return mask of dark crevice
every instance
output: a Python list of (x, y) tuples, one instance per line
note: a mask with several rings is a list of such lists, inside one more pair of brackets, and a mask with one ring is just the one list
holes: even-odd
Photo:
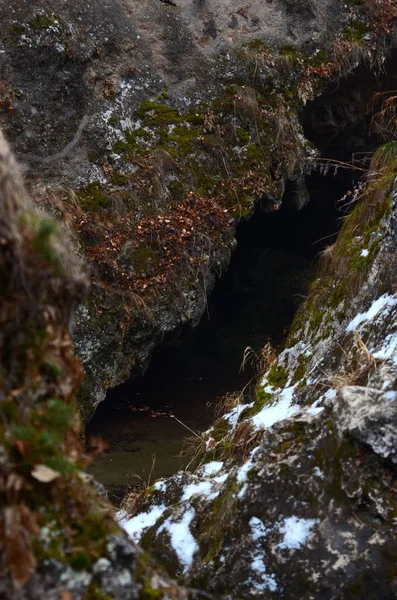
[[(152, 453), (156, 453), (155, 477), (171, 475), (184, 463), (175, 457), (189, 431), (168, 415), (172, 412), (191, 429), (202, 432), (213, 421), (216, 404), (224, 395), (245, 388), (255, 375), (251, 366), (239, 372), (245, 348), (249, 346), (258, 352), (268, 340), (277, 348), (281, 347), (298, 306), (305, 299), (309, 285), (315, 274), (316, 261), (320, 251), (333, 241), (341, 215), (334, 201), (347, 191), (337, 178), (314, 176), (306, 178), (312, 201), (299, 212), (294, 208), (292, 191), (288, 186), (281, 209), (269, 214), (258, 209), (252, 217), (237, 227), (237, 247), (227, 272), (216, 284), (208, 303), (208, 309), (197, 328), (185, 327), (178, 336), (172, 335), (154, 355), (145, 375), (131, 379), (109, 392), (106, 401), (101, 404), (88, 428), (88, 436), (101, 434), (110, 445), (110, 450), (94, 463), (91, 472), (117, 496), (127, 484), (127, 474), (138, 473), (144, 480), (150, 471)], [(247, 386), (247, 395), (253, 392), (254, 382)]]
[[(133, 378), (109, 392), (106, 401), (102, 403), (88, 428), (87, 434), (101, 434), (110, 445), (110, 450), (97, 460), (91, 469), (95, 476), (114, 492), (113, 499), (122, 496), (128, 481), (136, 483), (133, 473), (145, 480), (150, 472), (153, 452), (157, 457), (153, 477), (172, 475), (183, 463), (176, 456), (188, 431), (171, 417), (171, 412), (193, 430), (202, 431), (212, 422), (217, 401), (225, 394), (243, 389), (253, 378), (253, 368), (239, 372), (244, 350), (247, 346), (259, 351), (268, 340), (280, 350), (299, 304), (306, 298), (309, 285), (315, 275), (318, 256), (325, 247), (334, 242), (346, 212), (340, 199), (356, 185), (362, 175), (360, 171), (331, 167), (325, 173), (315, 172), (305, 179), (311, 202), (300, 211), (296, 210), (296, 186), (292, 183), (287, 184), (281, 208), (278, 212), (266, 213), (259, 206), (252, 217), (239, 225), (236, 234), (238, 245), (227, 272), (216, 284), (208, 303), (208, 309), (196, 330), (186, 327), (166, 340), (154, 355), (145, 375)], [(368, 109), (370, 99), (375, 92), (397, 87), (397, 67), (393, 65), (397, 54), (393, 53), (386, 67), (387, 77), (377, 78), (364, 66), (360, 67), (347, 79), (335, 86), (331, 84), (322, 96), (307, 105), (301, 116), (306, 137), (314, 143), (324, 157), (337, 161), (351, 162), (354, 154), (368, 158), (381, 139), (369, 133), (371, 114)]]

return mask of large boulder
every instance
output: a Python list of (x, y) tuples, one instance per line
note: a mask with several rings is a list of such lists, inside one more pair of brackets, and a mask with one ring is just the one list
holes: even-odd
[[(296, 316), (287, 343), (287, 348), (269, 365), (250, 404), (238, 404), (210, 427), (195, 450), (199, 466), (194, 474), (180, 475), (156, 483), (140, 504), (136, 502), (131, 518), (122, 514), (122, 524), (130, 535), (153, 553), (169, 571), (221, 598), (236, 599), (246, 596), (280, 598), (394, 598), (397, 592), (396, 497), (394, 484), (396, 480), (397, 300), (395, 281), (397, 253), (397, 193), (395, 185), (395, 162), (389, 157), (378, 172), (372, 172), (351, 214), (346, 218), (336, 243), (327, 249), (320, 264), (320, 274)], [(184, 547), (178, 544), (178, 531), (188, 542)], [(374, 156), (375, 162), (384, 148)], [(142, 519), (142, 513), (153, 517)]]

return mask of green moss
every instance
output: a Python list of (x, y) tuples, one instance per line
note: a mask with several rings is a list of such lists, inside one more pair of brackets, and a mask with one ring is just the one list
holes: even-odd
[(111, 176), (109, 180), (109, 183), (115, 186), (120, 186), (124, 185), (128, 182), (129, 178), (127, 175), (124, 175), (116, 171), (114, 171)]
[(152, 273), (158, 266), (159, 260), (160, 260), (159, 253), (151, 248), (142, 247), (136, 249), (132, 251), (129, 257), (131, 261), (134, 270), (138, 277), (144, 277)]
[(230, 429), (230, 425), (228, 421), (224, 419), (221, 418), (216, 421), (211, 432), (211, 435), (216, 442), (219, 442), (223, 440), (228, 433)]
[(250, 136), (248, 132), (240, 128), (238, 129), (237, 130), (237, 137), (241, 145), (244, 145), (248, 143), (250, 139)]
[(53, 17), (54, 16), (43, 14), (37, 14), (34, 18), (30, 23), (31, 27), (34, 29), (47, 29), (57, 24)]
[(273, 399), (273, 395), (268, 393), (264, 391), (263, 385), (258, 385), (256, 389), (255, 396), (254, 406), (252, 408), (251, 412), (251, 416), (258, 413), (266, 405)]
[(63, 371), (61, 367), (58, 363), (54, 362), (44, 361), (40, 364), (39, 368), (39, 372), (43, 375), (50, 377), (52, 379), (56, 379), (61, 376)]
[(111, 600), (114, 598), (113, 597), (109, 595), (104, 593), (100, 588), (98, 582), (94, 581), (89, 586), (83, 597), (83, 600)]
[(140, 584), (141, 588), (139, 598), (142, 600), (153, 600), (164, 597), (162, 590), (158, 588), (154, 589), (152, 585), (152, 575), (150, 561), (148, 556), (143, 552), (139, 550), (137, 560), (136, 580)]
[(108, 200), (106, 196), (103, 191), (102, 184), (98, 181), (90, 182), (87, 186), (77, 189), (77, 195), (79, 198), (81, 207), (88, 212), (96, 212), (104, 208), (108, 205)]
[(283, 47), (279, 50), (280, 55), (290, 58), (288, 59), (294, 64), (298, 63), (299, 55), (296, 48), (292, 46), (288, 45)]
[(322, 322), (324, 315), (324, 311), (320, 309), (314, 309), (310, 312), (309, 331), (312, 333), (316, 333), (318, 330)]
[(287, 384), (289, 377), (288, 372), (285, 367), (274, 362), (266, 378), (269, 385), (278, 388), (283, 388)]
[(26, 30), (25, 26), (16, 23), (14, 24), (13, 24), (10, 30), (11, 34), (14, 35), (22, 35)]
[(248, 42), (247, 47), (252, 50), (265, 50), (268, 48), (267, 47), (263, 41), (261, 39), (257, 38)]
[(209, 563), (215, 561), (219, 556), (222, 545), (228, 531), (232, 529), (235, 515), (237, 511), (238, 497), (238, 493), (241, 486), (237, 481), (235, 476), (229, 476), (223, 489), (214, 501), (211, 509), (209, 509), (204, 518), (199, 524), (198, 542), (203, 563)]
[(58, 274), (60, 270), (60, 260), (58, 252), (55, 245), (58, 232), (58, 224), (51, 219), (43, 218), (39, 223), (33, 242), (33, 246), (37, 253), (41, 255), (46, 261), (54, 267)]
[(114, 114), (108, 119), (107, 124), (113, 127), (115, 127), (119, 125), (120, 123), (120, 117)]
[(74, 569), (79, 570), (87, 569), (90, 567), (91, 563), (91, 559), (89, 555), (85, 552), (84, 551), (80, 551), (75, 553), (70, 557), (70, 564)]
[(184, 120), (182, 115), (178, 111), (167, 105), (154, 102), (149, 100), (145, 100), (136, 111), (137, 116), (147, 121), (152, 121), (156, 124), (171, 124), (180, 122)]
[(344, 38), (351, 41), (356, 42), (360, 42), (363, 38), (368, 32), (369, 28), (367, 23), (358, 21), (355, 21), (348, 26), (345, 30), (344, 34)]
[(328, 58), (327, 51), (324, 49), (320, 49), (317, 53), (312, 55), (305, 59), (305, 64), (307, 64), (313, 66), (319, 66), (324, 63), (327, 62)]

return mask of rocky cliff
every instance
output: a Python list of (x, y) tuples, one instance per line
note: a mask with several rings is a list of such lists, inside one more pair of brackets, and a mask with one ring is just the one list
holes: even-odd
[(2, 41), (1, 60), (2, 80), (0, 91), (1, 122), (20, 160), (25, 162), (36, 202), (64, 222), (75, 238), (78, 251), (91, 266), (92, 290), (89, 300), (79, 309), (75, 339), (86, 373), (80, 395), (81, 412), (88, 419), (109, 388), (145, 369), (153, 349), (171, 332), (177, 334), (184, 325), (195, 326), (201, 317), (214, 281), (227, 267), (233, 247), (236, 222), (249, 215), (255, 202), (261, 201), (264, 210), (278, 209), (287, 183), (294, 189), (294, 201), (299, 209), (309, 200), (303, 177), (312, 169), (316, 151), (303, 135), (300, 110), (308, 100), (320, 94), (330, 79), (335, 82), (364, 62), (372, 73), (379, 73), (394, 42), (392, 20), (395, 15), (394, 2), (345, 2), (341, 0), (256, 2), (239, 6), (223, 1), (136, 2), (109, 0), (88, 4), (79, 0), (70, 4), (59, 0), (16, 3), (11, 9), (5, 0), (0, 3)]
[(111, 507), (101, 495), (91, 488), (83, 471), (86, 462), (79, 439), (80, 431), (75, 394), (82, 377), (81, 363), (75, 355), (68, 327), (73, 311), (86, 292), (87, 283), (80, 266), (57, 223), (35, 209), (25, 191), (19, 170), (2, 135), (0, 139), (0, 287), (1, 291), (0, 320), (1, 324), (0, 353), (0, 596), (5, 599), (71, 599), (188, 598), (187, 593), (168, 580), (123, 533), (114, 522)]
[(389, 142), (375, 153), (366, 185), (362, 186), (335, 244), (327, 248), (321, 259), (319, 276), (313, 285), (308, 298), (296, 315), (285, 349), (276, 359), (264, 351), (263, 362), (267, 367), (250, 405), (236, 403), (208, 430), (194, 450), (200, 467), (193, 473), (180, 473), (171, 478), (157, 482), (143, 498), (134, 498), (133, 517), (122, 516), (126, 531), (159, 559), (169, 572), (222, 598), (262, 597), (271, 598), (394, 598), (397, 592), (395, 516), (396, 512), (397, 366), (396, 358), (397, 328), (396, 260), (397, 256), (397, 208), (395, 142)]

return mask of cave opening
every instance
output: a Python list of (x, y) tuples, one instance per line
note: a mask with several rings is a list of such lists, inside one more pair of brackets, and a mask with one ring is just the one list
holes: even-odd
[[(352, 176), (339, 178), (330, 174), (324, 177), (314, 173), (305, 181), (312, 201), (299, 211), (295, 207), (292, 187), (287, 186), (280, 211), (266, 213), (258, 206), (253, 216), (239, 225), (236, 232), (237, 246), (227, 271), (216, 283), (208, 301), (207, 310), (196, 329), (187, 327), (177, 335), (170, 336), (154, 354), (145, 375), (131, 379), (109, 391), (106, 399), (99, 407), (87, 429), (87, 437), (99, 435), (110, 445), (108, 451), (94, 461), (89, 470), (108, 489), (111, 499), (116, 503), (123, 497), (126, 487), (146, 480), (151, 472), (153, 478), (171, 475), (187, 463), (188, 459), (179, 457), (186, 436), (193, 435), (186, 428), (198, 433), (205, 430), (213, 421), (217, 405), (222, 397), (245, 388), (247, 399), (255, 386), (253, 364), (240, 369), (245, 348), (250, 347), (257, 353), (268, 340), (277, 349), (281, 348), (296, 311), (307, 295), (308, 288), (315, 275), (317, 258), (324, 247), (334, 241), (343, 215), (336, 202), (352, 184)], [(153, 465), (152, 456), (157, 455)]]
[[(105, 485), (113, 502), (117, 504), (124, 495), (126, 487), (171, 475), (189, 461), (179, 456), (185, 437), (203, 431), (212, 423), (217, 404), (224, 395), (245, 388), (250, 394), (253, 366), (240, 370), (244, 349), (249, 346), (257, 351), (268, 341), (280, 350), (297, 308), (307, 295), (308, 287), (316, 273), (316, 262), (321, 251), (335, 240), (346, 212), (340, 199), (358, 183), (361, 171), (330, 168), (326, 175), (315, 172), (305, 179), (311, 202), (299, 211), (295, 208), (293, 184), (287, 185), (280, 211), (270, 213), (264, 212), (259, 205), (250, 219), (239, 224), (236, 233), (237, 247), (226, 273), (217, 281), (200, 324), (194, 329), (188, 327), (166, 339), (153, 356), (145, 375), (132, 378), (109, 392), (106, 399), (99, 407), (87, 429), (87, 437), (100, 434), (109, 445), (109, 450), (95, 460), (89, 469), (96, 479)], [(323, 158), (345, 162), (358, 161), (360, 166), (368, 164), (371, 153), (381, 142), (381, 138), (370, 131), (371, 115), (368, 104), (374, 93), (397, 88), (396, 60), (397, 52), (393, 51), (378, 78), (367, 66), (361, 65), (351, 75), (336, 86), (331, 83), (322, 95), (307, 104), (301, 116), (306, 137), (319, 149)]]

